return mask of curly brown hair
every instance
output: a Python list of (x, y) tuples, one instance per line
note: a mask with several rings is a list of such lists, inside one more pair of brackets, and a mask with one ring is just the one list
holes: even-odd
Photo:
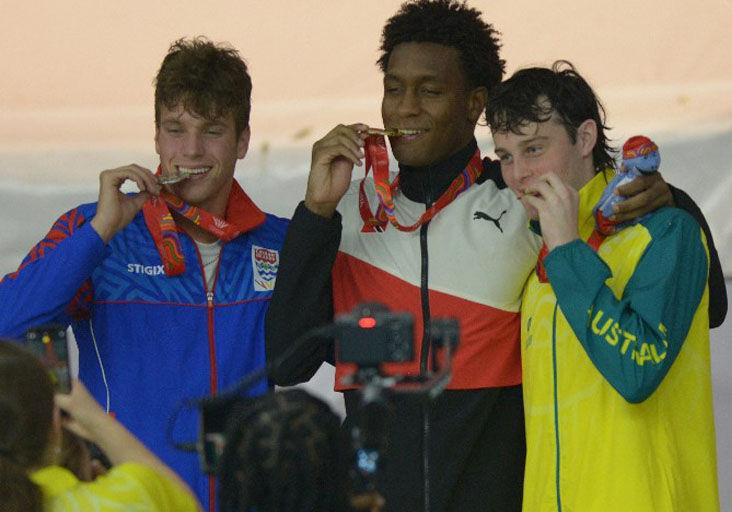
[(216, 120), (233, 112), (237, 137), (248, 127), (251, 108), (252, 81), (246, 64), (235, 49), (223, 43), (214, 43), (201, 36), (190, 39), (183, 38), (174, 42), (170, 47), (155, 78), (155, 125), (160, 128), (160, 112), (161, 106), (171, 109), (181, 104), (185, 110), (210, 120)]

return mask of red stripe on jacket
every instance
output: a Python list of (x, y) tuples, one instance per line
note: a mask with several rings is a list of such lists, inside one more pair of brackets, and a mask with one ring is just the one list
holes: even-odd
[[(517, 385), (521, 383), (520, 344), (520, 326), (519, 313), (502, 310), (450, 295), (446, 293), (429, 290), (430, 318), (453, 317), (458, 319), (460, 327), (460, 344), (453, 362), (453, 377), (447, 389), (471, 389)], [(405, 311), (414, 315), (415, 321), (414, 330), (415, 360), (411, 363), (388, 364), (384, 366), (387, 373), (394, 374), (418, 375), (423, 326), (420, 288), (404, 281), (374, 266), (347, 254), (339, 251), (333, 270), (333, 287), (334, 313), (339, 314), (349, 312), (361, 302), (379, 302), (394, 311)], [(336, 390), (343, 390), (348, 388), (340, 384), (342, 378), (354, 372), (354, 364), (336, 363)]]
[[(86, 217), (76, 208), (65, 213), (58, 218), (44, 238), (31, 249), (15, 272), (9, 274), (4, 278), (15, 279), (24, 268), (44, 257), (48, 252), (52, 251), (62, 242), (73, 235), (77, 229), (85, 223)], [(88, 306), (91, 302), (93, 296), (91, 280), (86, 280), (74, 296), (67, 307), (67, 314), (71, 317), (77, 319), (88, 318), (89, 314)]]

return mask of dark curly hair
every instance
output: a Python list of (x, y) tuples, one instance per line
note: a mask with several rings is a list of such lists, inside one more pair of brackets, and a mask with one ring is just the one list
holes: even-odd
[(486, 118), (492, 132), (512, 132), (521, 135), (523, 126), (527, 123), (538, 123), (548, 121), (555, 113), (566, 130), (572, 142), (576, 142), (577, 129), (585, 120), (592, 119), (597, 125), (598, 134), (596, 143), (593, 149), (593, 164), (596, 171), (615, 166), (613, 154), (618, 151), (610, 145), (604, 130), (610, 129), (605, 123), (606, 116), (604, 108), (594, 91), (588, 83), (576, 70), (570, 62), (559, 59), (549, 68), (535, 67), (519, 70), (489, 93), (486, 111)]
[(339, 512), (348, 509), (347, 446), (345, 435), (340, 428), (340, 419), (324, 402), (297, 388), (268, 394), (255, 399), (242, 409), (229, 424), (226, 436), (226, 445), (219, 467), (221, 511), (247, 511), (255, 509), (259, 512)]
[(155, 126), (160, 127), (160, 113), (161, 105), (171, 109), (182, 103), (185, 110), (212, 121), (233, 112), (237, 137), (248, 127), (251, 107), (252, 82), (246, 64), (236, 50), (224, 44), (216, 44), (200, 36), (189, 40), (183, 38), (173, 42), (155, 78)]
[(419, 0), (403, 4), (398, 12), (388, 20), (383, 29), (380, 49), (382, 53), (377, 62), (382, 71), (386, 70), (391, 53), (396, 46), (403, 43), (414, 42), (434, 43), (454, 48), (458, 51), (463, 71), (469, 83), (474, 87), (484, 86), (489, 91), (501, 81), (504, 73), (505, 63), (499, 56), (500, 43), (499, 39), (500, 33), (481, 19), (481, 12), (473, 8), (469, 8), (465, 3), (453, 0)]

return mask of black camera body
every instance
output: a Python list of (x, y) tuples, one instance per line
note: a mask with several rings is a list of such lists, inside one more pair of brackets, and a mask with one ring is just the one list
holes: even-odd
[(199, 436), (196, 446), (202, 471), (208, 474), (215, 474), (226, 444), (226, 434), (230, 421), (252, 404), (254, 399), (249, 397), (236, 395), (207, 399), (200, 404), (200, 415)]
[(414, 356), (413, 335), (414, 321), (412, 315), (408, 313), (392, 313), (384, 305), (372, 303), (358, 305), (352, 312), (337, 316), (334, 324), (338, 352), (337, 357), (340, 362), (354, 363), (361, 367), (378, 367), (381, 363), (390, 362), (407, 362), (412, 360)]
[[(350, 474), (352, 489), (355, 495), (367, 495), (378, 492), (378, 475), (382, 462), (388, 455), (388, 425), (394, 413), (391, 397), (395, 394), (410, 394), (423, 400), (430, 400), (440, 394), (451, 378), (451, 357), (459, 342), (459, 325), (456, 318), (438, 318), (430, 320), (426, 330), (429, 338), (428, 354), (432, 354), (432, 364), (418, 375), (387, 375), (382, 363), (409, 362), (414, 361), (414, 317), (408, 313), (392, 313), (384, 305), (376, 303), (359, 304), (350, 313), (337, 316), (333, 328), (337, 351), (336, 357), (340, 362), (353, 363), (356, 367), (355, 372), (340, 381), (347, 385), (357, 385), (360, 399), (350, 428), (352, 455)], [(444, 358), (438, 358), (439, 351), (443, 354)], [(442, 368), (438, 359), (445, 363)]]

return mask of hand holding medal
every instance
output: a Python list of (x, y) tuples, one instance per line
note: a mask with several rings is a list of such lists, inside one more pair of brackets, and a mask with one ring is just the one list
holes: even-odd
[(327, 218), (331, 218), (339, 202), (348, 189), (354, 165), (361, 166), (365, 157), (364, 148), (367, 144), (376, 144), (384, 147), (379, 153), (385, 157), (388, 179), (388, 156), (383, 136), (395, 137), (415, 134), (415, 130), (404, 130), (396, 128), (382, 129), (373, 128), (361, 123), (349, 125), (338, 125), (325, 136), (314, 144), (312, 153), (311, 166), (305, 200), (306, 207), (314, 213)]

